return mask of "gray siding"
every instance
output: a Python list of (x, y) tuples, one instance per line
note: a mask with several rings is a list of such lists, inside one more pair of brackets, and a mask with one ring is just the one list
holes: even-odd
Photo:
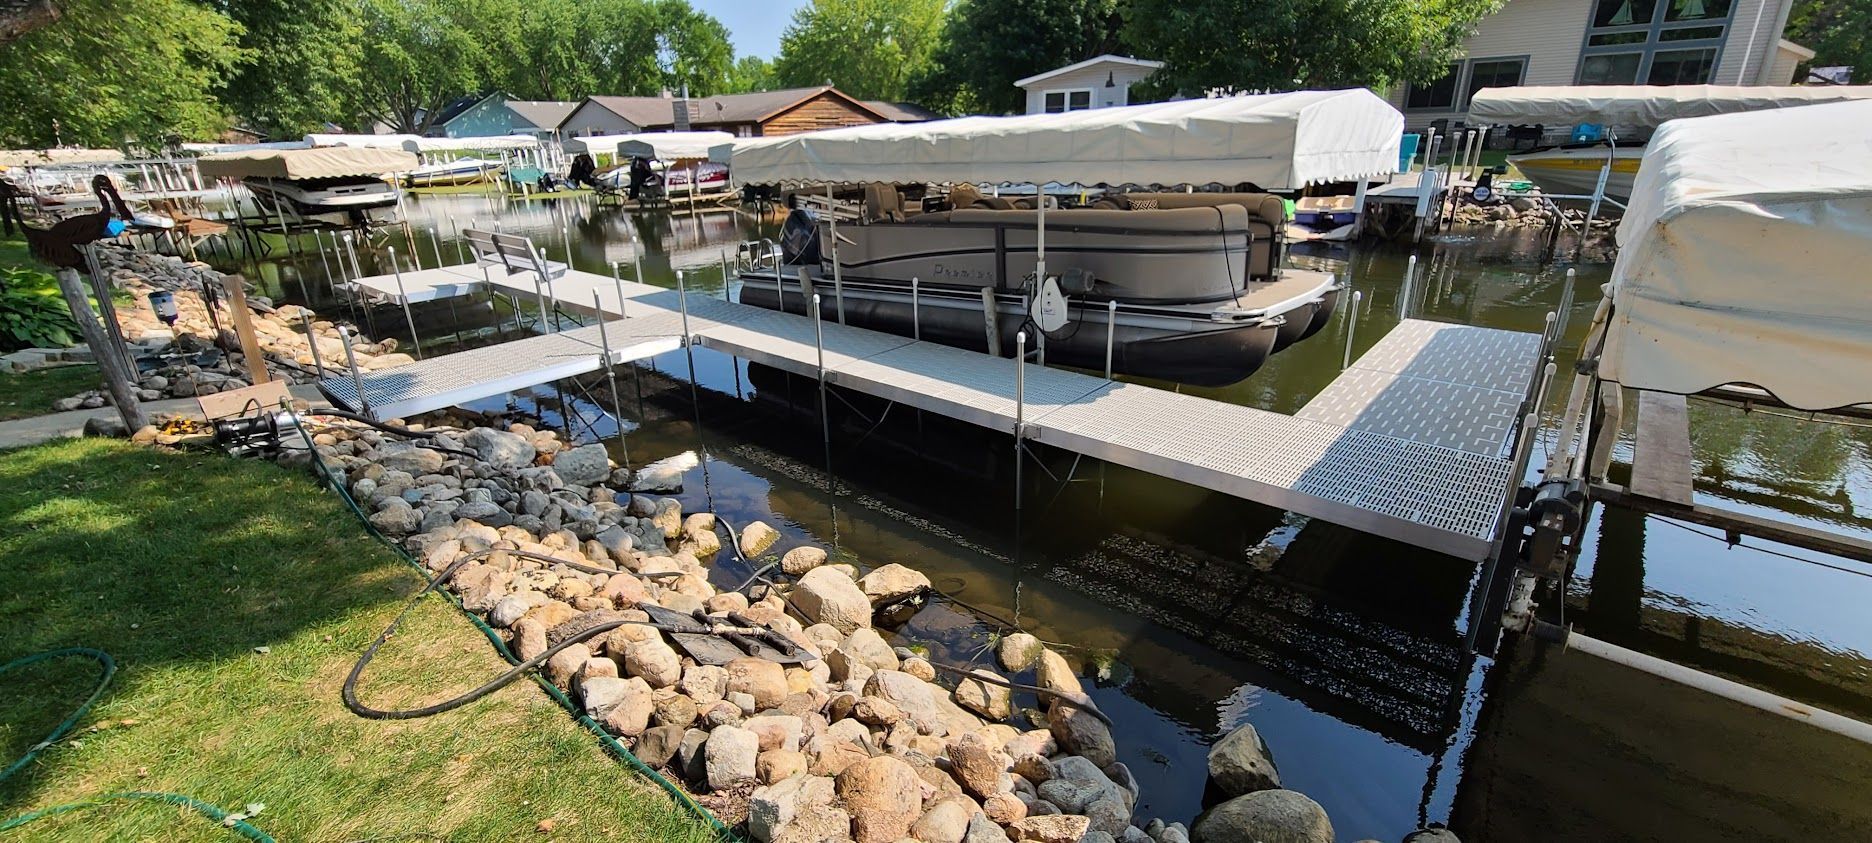
[[(1527, 57), (1524, 79), (1525, 85), (1569, 85), (1573, 83), (1583, 36), (1592, 7), (1592, 0), (1510, 0), (1499, 12), (1480, 21), (1474, 34), (1466, 40), (1465, 55), (1473, 59)], [(1466, 112), (1466, 103), (1457, 111), (1405, 111), (1407, 129), (1414, 131), (1424, 128), (1436, 119), (1461, 120)], [(1399, 85), (1389, 92), (1387, 100), (1404, 111), (1405, 86)]]
[[(1033, 83), (1026, 91), (1026, 113), (1044, 113), (1044, 92), (1073, 89), (1091, 89), (1093, 108), (1128, 105), (1128, 86), (1151, 75), (1152, 69), (1128, 65), (1108, 64), (1094, 66)], [(1113, 88), (1104, 87), (1108, 78), (1113, 79)]]
[(565, 137), (625, 134), (640, 132), (640, 127), (606, 108), (594, 102), (587, 101), (574, 110), (561, 126), (561, 134)]

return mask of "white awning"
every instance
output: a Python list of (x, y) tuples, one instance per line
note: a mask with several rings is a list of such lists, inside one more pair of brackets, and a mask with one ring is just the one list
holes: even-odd
[(752, 184), (846, 182), (1193, 184), (1250, 182), (1264, 189), (1295, 189), (1312, 183), (1380, 176), (1396, 171), (1404, 117), (1370, 90), (1351, 89), (1217, 98), (1016, 117), (972, 117), (908, 124), (874, 124), (776, 138), (744, 140), (712, 154), (716, 161), (730, 160), (736, 180)]
[(531, 135), (493, 136), (449, 138), (413, 138), (403, 142), (399, 148), (412, 152), (473, 151), (490, 151), (539, 148), (540, 140)]
[(121, 151), (112, 149), (91, 149), (66, 147), (41, 150), (0, 150), (0, 166), (48, 166), (66, 164), (115, 162), (126, 160), (126, 156)]
[(257, 177), (291, 179), (326, 178), (380, 175), (410, 171), (418, 166), (416, 155), (404, 151), (365, 147), (317, 147), (308, 149), (260, 150), (204, 156), (197, 161), (201, 176), (213, 178), (244, 178)]
[(422, 139), (418, 136), (411, 134), (344, 134), (315, 133), (305, 135), (304, 141), (314, 147), (357, 147), (402, 150), (407, 142)]
[(205, 143), (182, 143), (181, 147), (183, 151), (198, 154), (216, 154), (271, 149), (303, 149), (312, 147), (311, 143), (301, 140), (297, 141), (265, 142), (240, 144)]
[(713, 131), (646, 133), (627, 136), (631, 139), (618, 143), (617, 152), (622, 155), (668, 161), (684, 159), (708, 159), (713, 148), (724, 145), (732, 145), (736, 140), (735, 136), (727, 132)]
[(1872, 99), (1872, 86), (1726, 86), (1704, 85), (1662, 86), (1540, 86), (1482, 89), (1470, 99), (1469, 117), (1472, 122), (1487, 124), (1566, 124), (1593, 123), (1656, 128), (1667, 120), (1855, 100)]
[(1866, 131), (1872, 124), (1872, 102), (1865, 101), (1671, 121), (1654, 135), (1641, 165), (1630, 205), (1617, 233), (1621, 248), (1610, 288), (1614, 306), (1600, 374), (1627, 387), (1689, 394), (1736, 382), (1761, 387), (1791, 406), (1815, 411), (1872, 401), (1872, 295), (1867, 294), (1868, 267), (1872, 267), (1872, 150)]

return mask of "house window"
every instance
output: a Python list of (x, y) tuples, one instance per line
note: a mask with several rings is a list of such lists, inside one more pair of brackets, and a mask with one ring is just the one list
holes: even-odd
[(1446, 74), (1439, 79), (1426, 85), (1410, 84), (1406, 99), (1406, 108), (1413, 110), (1455, 111), (1455, 96), (1462, 67), (1462, 63), (1450, 63)]
[(1735, 4), (1734, 0), (1595, 0), (1591, 23), (1586, 34), (1577, 75), (1579, 84), (1700, 84), (1712, 81)]
[(1498, 87), (1514, 87), (1522, 84), (1527, 60), (1521, 57), (1510, 59), (1479, 59), (1469, 61), (1468, 82), (1465, 87), (1464, 108), (1475, 93), (1485, 88)]
[(1093, 89), (1073, 89), (1069, 90), (1054, 90), (1044, 92), (1044, 109), (1046, 113), (1062, 113), (1071, 111), (1088, 110), (1092, 108)]

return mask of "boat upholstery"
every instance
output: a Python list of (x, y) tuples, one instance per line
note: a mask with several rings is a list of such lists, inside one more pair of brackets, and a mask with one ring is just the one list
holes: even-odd
[(1104, 198), (1130, 211), (1157, 209), (1164, 210), (1237, 206), (1243, 208), (1251, 218), (1249, 229), (1254, 235), (1251, 247), (1250, 274), (1258, 278), (1274, 277), (1281, 260), (1285, 237), (1286, 205), (1280, 197), (1264, 193), (1230, 192), (1134, 192), (1108, 195)]

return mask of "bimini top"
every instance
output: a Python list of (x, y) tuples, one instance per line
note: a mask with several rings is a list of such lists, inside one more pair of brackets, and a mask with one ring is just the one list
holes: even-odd
[(537, 149), (540, 145), (539, 139), (532, 135), (516, 134), (514, 135), (449, 138), (412, 138), (404, 141), (399, 148), (412, 152), (475, 151), (491, 151), (525, 149)]
[(348, 134), (314, 133), (305, 135), (304, 141), (314, 147), (359, 147), (403, 150), (407, 141), (420, 140), (420, 136), (412, 134)]
[(652, 158), (662, 160), (674, 160), (680, 158), (704, 158), (709, 156), (711, 148), (735, 142), (735, 137), (727, 132), (711, 131), (691, 132), (657, 132), (591, 136), (569, 139), (563, 146), (568, 153), (609, 154)]
[(301, 179), (370, 176), (411, 171), (419, 165), (415, 154), (398, 150), (364, 147), (316, 147), (308, 149), (272, 149), (204, 156), (198, 159), (199, 172), (204, 177), (227, 178), (257, 178)]
[(1659, 86), (1626, 85), (1622, 86), (1564, 86), (1488, 88), (1479, 91), (1470, 99), (1469, 118), (1476, 123), (1509, 124), (1549, 123), (1564, 124), (1595, 123), (1655, 128), (1668, 120), (1872, 98), (1872, 86), (1726, 86), (1704, 85)]
[(1655, 134), (1640, 166), (1631, 202), (1617, 233), (1621, 248), (1609, 290), (1615, 308), (1599, 373), (1628, 387), (1689, 394), (1732, 383), (1755, 385), (1799, 409), (1820, 410), (1872, 401), (1872, 295), (1867, 294), (1867, 267), (1872, 267), (1872, 152), (1865, 129), (1872, 124), (1872, 102), (1864, 101), (1672, 121)]
[(622, 155), (668, 161), (684, 159), (705, 159), (710, 157), (712, 148), (733, 144), (736, 140), (735, 135), (719, 131), (645, 133), (634, 135), (617, 146), (617, 152)]
[(1312, 183), (1378, 176), (1396, 171), (1403, 121), (1401, 113), (1367, 89), (1350, 89), (1215, 98), (1015, 117), (970, 117), (909, 124), (873, 124), (770, 139), (745, 140), (715, 154), (715, 161), (729, 160), (737, 181), (755, 184), (823, 182), (1048, 183), (1165, 185), (1250, 182), (1264, 189), (1295, 189)]

